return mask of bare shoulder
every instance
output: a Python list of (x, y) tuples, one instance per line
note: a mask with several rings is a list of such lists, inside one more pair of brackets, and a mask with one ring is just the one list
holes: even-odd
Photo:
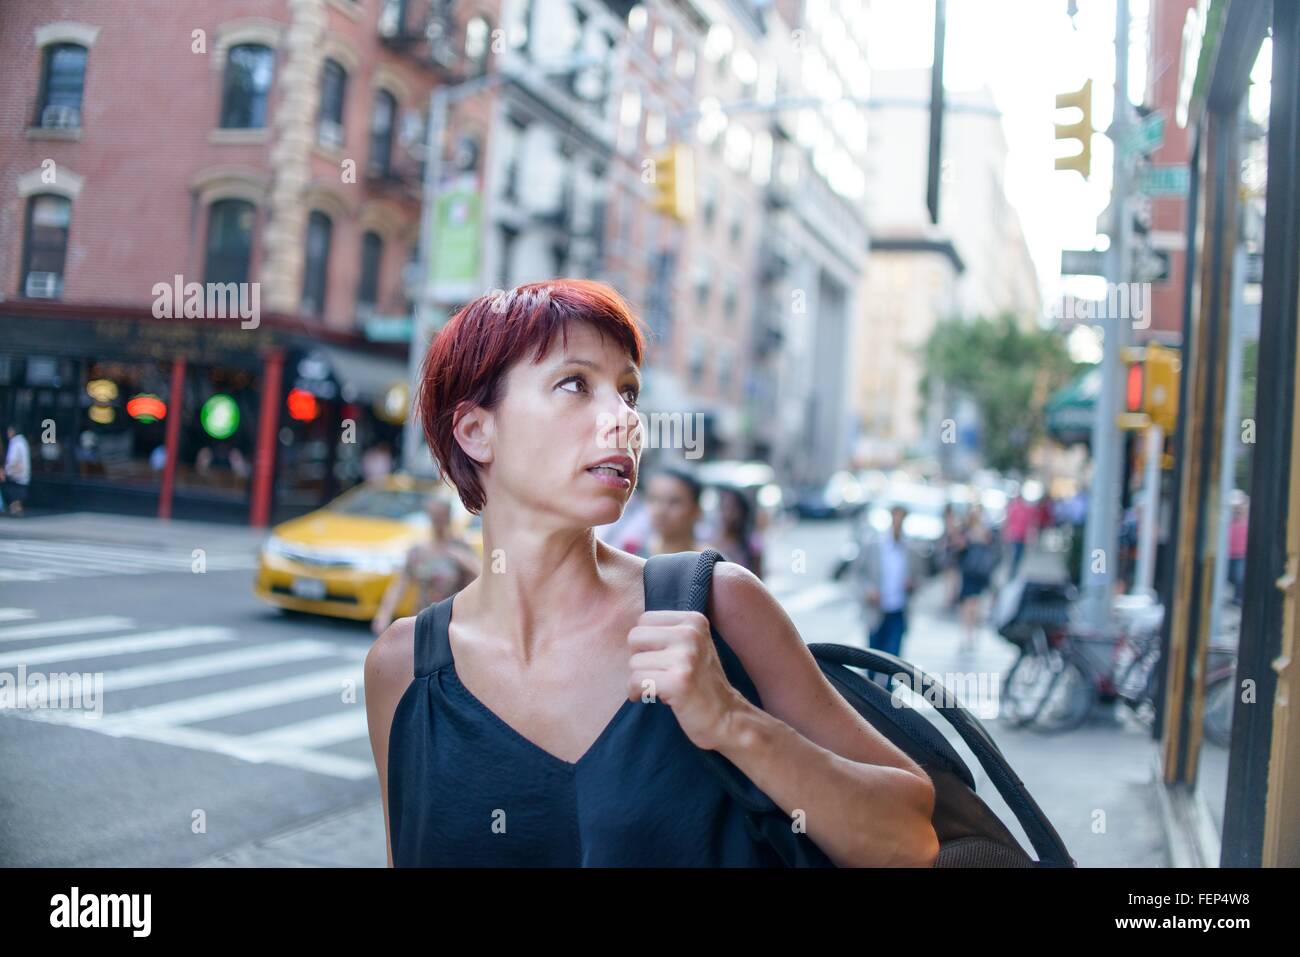
[(382, 698), (389, 698), (395, 690), (398, 697), (410, 682), (414, 672), (414, 651), (415, 617), (406, 617), (395, 620), (372, 644), (366, 656), (364, 667), (364, 674), (367, 697), (377, 694)]
[(738, 563), (726, 560), (715, 563), (708, 609), (710, 619), (730, 645), (744, 658), (748, 652), (757, 653), (760, 649), (769, 653), (780, 651), (776, 646), (785, 645), (790, 650), (806, 650), (797, 631), (782, 607), (763, 582), (749, 569)]

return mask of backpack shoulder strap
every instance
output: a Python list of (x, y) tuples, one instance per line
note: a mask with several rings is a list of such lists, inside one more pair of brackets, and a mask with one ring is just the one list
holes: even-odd
[(706, 615), (713, 564), (722, 559), (722, 555), (714, 549), (654, 555), (648, 558), (644, 566), (645, 611), (670, 610), (693, 611)]

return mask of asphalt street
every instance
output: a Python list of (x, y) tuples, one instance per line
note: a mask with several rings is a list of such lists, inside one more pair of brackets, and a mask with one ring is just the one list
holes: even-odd
[[(0, 523), (0, 671), (103, 673), (102, 716), (87, 707), (0, 710), (0, 760), (7, 771), (0, 799), (0, 866), (384, 865), (383, 822), (365, 722), (362, 661), (372, 639), (365, 625), (281, 613), (262, 604), (250, 593), (257, 534), (245, 529), (105, 516), (63, 516)], [(943, 607), (942, 587), (936, 581), (917, 597), (902, 656), (941, 676), (982, 676), (964, 703), (978, 713), (1081, 864), (1162, 866), (1166, 861), (1155, 810), (1151, 776), (1152, 743), (1142, 729), (1105, 714), (1073, 734), (1051, 739), (1009, 728), (996, 718), (997, 679), (1014, 661), (1011, 646), (986, 630), (974, 655), (959, 655), (957, 625)], [(804, 522), (775, 529), (767, 540), (765, 579), (806, 640), (866, 645), (866, 637), (854, 597), (829, 574), (849, 530), (844, 522)], [(1010, 822), (1012, 816), (979, 773), (981, 794)]]

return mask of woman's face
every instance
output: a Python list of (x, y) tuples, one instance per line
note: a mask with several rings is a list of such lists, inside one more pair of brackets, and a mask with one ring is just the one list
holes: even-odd
[[(512, 501), (529, 510), (552, 517), (558, 527), (591, 527), (617, 521), (635, 488), (642, 435), (634, 406), (641, 386), (638, 370), (623, 347), (585, 322), (570, 324), (566, 343), (558, 334), (546, 355), (535, 364), (530, 353), (506, 373), (502, 401), (493, 411), (474, 410), (486, 425), (457, 433), (469, 457), (488, 464), (481, 471), (488, 510), (497, 501)], [(623, 456), (622, 476), (590, 471), (595, 463), (610, 456)]]
[(654, 530), (662, 537), (681, 537), (691, 533), (699, 516), (699, 508), (692, 498), (691, 491), (685, 483), (670, 475), (655, 475), (649, 480), (646, 501)]

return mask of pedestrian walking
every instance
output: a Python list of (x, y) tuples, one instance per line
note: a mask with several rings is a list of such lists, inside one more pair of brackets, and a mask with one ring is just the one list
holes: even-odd
[(27, 500), (31, 476), (31, 459), (30, 448), (26, 438), (14, 425), (10, 424), (6, 430), (7, 444), (3, 469), (0, 473), (0, 477), (3, 481), (4, 494), (3, 499), (10, 515), (17, 517), (24, 515), (24, 504)]
[(401, 570), (386, 590), (371, 625), (373, 634), (381, 635), (392, 622), (395, 612), (410, 589), (415, 589), (415, 607), (418, 611), (460, 590), (477, 576), (480, 570), (479, 559), (471, 545), (460, 537), (452, 527), (451, 503), (440, 495), (432, 495), (425, 508), (430, 521), (430, 539), (410, 549)]
[[(868, 629), (868, 647), (899, 656), (907, 627), (907, 612), (909, 601), (922, 576), (918, 558), (903, 532), (907, 511), (902, 505), (895, 505), (890, 509), (891, 525), (886, 532), (873, 536), (861, 551), (860, 579)], [(883, 685), (888, 689), (888, 677), (884, 675)]]
[(646, 504), (650, 519), (650, 533), (640, 553), (642, 557), (679, 552), (700, 550), (705, 546), (699, 541), (696, 532), (702, 518), (701, 499), (703, 486), (689, 471), (674, 467), (665, 467), (651, 476), (647, 483)]
[(981, 613), (984, 595), (988, 592), (994, 572), (1000, 563), (1000, 554), (990, 529), (984, 520), (982, 508), (976, 504), (967, 512), (963, 542), (958, 558), (961, 580), (959, 595), (959, 613), (963, 629), (963, 636), (960, 648), (961, 652), (972, 652), (976, 649), (977, 627)]
[(717, 563), (708, 599), (709, 613), (646, 609), (645, 560), (602, 542), (593, 529), (617, 520), (636, 485), (641, 444), (636, 406), (645, 346), (640, 324), (619, 294), (599, 281), (562, 279), (487, 294), (469, 302), (440, 329), (424, 359), (417, 410), (433, 457), (468, 509), (482, 516), (482, 573), (462, 589), (411, 618), (398, 619), (376, 640), (365, 661), (365, 701), (392, 866), (764, 866), (781, 864), (769, 845), (754, 838), (751, 813), (716, 776), (703, 771), (701, 751), (717, 751), (766, 795), (798, 795), (809, 838), (836, 866), (933, 865), (939, 847), (932, 823), (935, 789), (923, 771), (855, 711), (827, 680), (784, 610), (759, 579), (733, 562)]
[(1011, 547), (1011, 564), (1008, 578), (1016, 577), (1028, 541), (1037, 517), (1036, 509), (1024, 498), (1023, 492), (1018, 490), (1008, 506), (1005, 521), (1005, 538)]
[(728, 559), (747, 568), (759, 578), (763, 578), (763, 566), (762, 562), (763, 542), (755, 527), (754, 509), (752, 503), (740, 490), (725, 486), (718, 489), (718, 526), (710, 544)]

